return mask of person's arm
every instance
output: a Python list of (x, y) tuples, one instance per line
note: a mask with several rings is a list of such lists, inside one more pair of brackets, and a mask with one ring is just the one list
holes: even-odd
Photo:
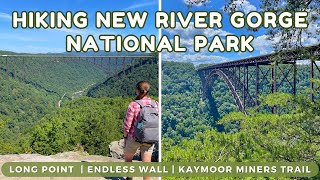
[(155, 107), (158, 112), (159, 112), (159, 104), (156, 100), (155, 102)]
[(125, 140), (128, 136), (129, 131), (132, 125), (134, 117), (134, 109), (130, 103), (127, 110), (126, 116), (124, 120), (124, 132), (123, 137)]

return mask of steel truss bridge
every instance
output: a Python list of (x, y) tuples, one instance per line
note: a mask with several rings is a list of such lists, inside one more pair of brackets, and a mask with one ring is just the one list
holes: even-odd
[(110, 78), (115, 77), (119, 77), (128, 74), (132, 72), (137, 68), (145, 64), (158, 64), (158, 57), (156, 56), (95, 56), (83, 56), (61, 55), (0, 55), (0, 69), (10, 74), (12, 77), (17, 78), (17, 73), (18, 75), (20, 71), (21, 78), (23, 78), (23, 71), (27, 71), (24, 66), (29, 63), (27, 62), (34, 61), (46, 61), (49, 63), (56, 62), (72, 62), (76, 63), (81, 61), (87, 63), (100, 69), (104, 71)]
[[(303, 72), (308, 74), (309, 82), (309, 86), (311, 90), (310, 97), (313, 102), (315, 98), (314, 89), (320, 87), (315, 87), (314, 83), (311, 79), (316, 78), (320, 79), (320, 45), (305, 47), (300, 49), (287, 51), (254, 57), (222, 63), (210, 65), (209, 66), (197, 69), (197, 71), (200, 76), (202, 84), (202, 89), (204, 97), (210, 100), (213, 100), (211, 93), (214, 79), (220, 77), (227, 85), (232, 95), (239, 110), (246, 113), (246, 109), (259, 104), (258, 96), (263, 92), (272, 93), (282, 91), (281, 87), (286, 86), (290, 88), (286, 92), (296, 95), (297, 93), (297, 84), (300, 80), (298, 77), (299, 64), (303, 64), (308, 65), (309, 72)], [(271, 111), (276, 112), (276, 107)]]

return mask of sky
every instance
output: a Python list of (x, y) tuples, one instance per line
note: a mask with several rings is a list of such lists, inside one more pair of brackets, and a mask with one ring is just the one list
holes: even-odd
[[(115, 34), (124, 36), (129, 34), (140, 35), (158, 35), (158, 30), (154, 26), (154, 14), (158, 9), (158, 0), (119, 0), (115, 1), (109, 0), (96, 0), (92, 1), (86, 0), (57, 0), (53, 1), (49, 0), (14, 0), (6, 1), (2, 0), (0, 4), (0, 50), (30, 53), (60, 53), (66, 51), (66, 35), (75, 35), (79, 34), (85, 37), (89, 35), (94, 35), (97, 40), (100, 34)], [(189, 11), (220, 11), (223, 16), (223, 28), (219, 29), (194, 29), (191, 24), (186, 30), (178, 26), (174, 29), (163, 29), (162, 34), (171, 38), (175, 35), (180, 35), (182, 45), (187, 46), (189, 51), (185, 53), (174, 53), (162, 52), (162, 60), (172, 61), (193, 62), (195, 65), (207, 63), (216, 63), (256, 56), (273, 52), (271, 41), (267, 40), (266, 29), (260, 28), (257, 32), (249, 31), (245, 28), (240, 29), (236, 29), (231, 26), (229, 22), (229, 15), (222, 11), (225, 4), (225, 0), (211, 0), (204, 6), (194, 6), (190, 9), (185, 5), (184, 0), (162, 0), (162, 11), (180, 11), (185, 14)], [(79, 29), (75, 28), (69, 29), (64, 28), (60, 29), (12, 29), (11, 17), (12, 11), (60, 11), (64, 12), (69, 11), (74, 12), (82, 10), (88, 12), (89, 22), (89, 26), (84, 29)], [(218, 34), (223, 40), (226, 35), (253, 35), (255, 38), (252, 44), (255, 50), (254, 52), (214, 52), (210, 53), (204, 50), (198, 53), (193, 52), (193, 38), (195, 34), (206, 35), (209, 39)], [(118, 10), (133, 11), (149, 11), (148, 21), (143, 29), (138, 28), (134, 29), (129, 28), (123, 29), (96, 29), (94, 26), (95, 11), (120, 11)], [(247, 13), (251, 11), (259, 11), (259, 0), (242, 0), (244, 2), (239, 10)], [(307, 41), (306, 45), (310, 45), (318, 43), (319, 38), (312, 38)], [(315, 29), (320, 29), (319, 20), (317, 23), (309, 27)], [(103, 43), (98, 40), (99, 47), (103, 48)]]
[[(175, 29), (163, 29), (162, 34), (172, 38), (175, 35), (180, 35), (181, 41), (183, 45), (187, 46), (189, 51), (186, 53), (162, 53), (162, 60), (173, 61), (191, 62), (196, 65), (201, 64), (206, 64), (219, 63), (234, 60), (271, 53), (273, 52), (272, 43), (271, 41), (267, 40), (267, 30), (262, 28), (255, 32), (251, 31), (246, 28), (236, 29), (231, 26), (229, 20), (229, 15), (223, 11), (225, 4), (225, 0), (206, 0), (210, 2), (205, 5), (195, 5), (189, 8), (185, 5), (184, 0), (175, 0), (175, 3), (172, 3), (172, 0), (162, 0), (162, 10), (167, 12), (174, 11), (180, 11), (185, 14), (190, 11), (221, 11), (223, 18), (223, 27), (220, 29), (196, 29), (190, 26), (186, 29), (177, 26)], [(223, 40), (228, 35), (234, 35), (238, 36), (243, 35), (253, 35), (255, 40), (251, 43), (255, 50), (252, 52), (219, 52), (219, 51), (210, 53), (204, 50), (198, 53), (193, 52), (193, 41), (194, 35), (206, 35), (210, 41), (214, 35), (219, 35)], [(260, 11), (260, 0), (243, 0), (243, 4), (236, 9), (243, 12), (246, 14), (251, 11)], [(313, 45), (319, 43), (319, 32), (317, 38), (311, 37), (307, 40), (306, 40), (304, 45)], [(315, 29), (320, 29), (319, 21), (308, 28), (315, 32)]]
[[(65, 52), (66, 46), (66, 34), (74, 35), (79, 34), (85, 37), (91, 34), (97, 39), (100, 34), (112, 34), (123, 35), (134, 34), (138, 36), (143, 34), (148, 35), (158, 35), (158, 30), (154, 26), (154, 12), (158, 10), (158, 0), (119, 0), (115, 1), (111, 0), (53, 0), (13, 0), (7, 1), (1, 0), (0, 5), (0, 50), (29, 53), (58, 53)], [(79, 29), (75, 28), (69, 29), (64, 28), (60, 29), (13, 29), (11, 19), (12, 11), (19, 11), (17, 12), (26, 11), (60, 11), (64, 12), (69, 11), (73, 12), (80, 11), (84, 11), (88, 13), (89, 26), (84, 29)], [(128, 28), (124, 29), (95, 29), (95, 12), (99, 11), (103, 12), (108, 11), (121, 11), (119, 10), (130, 11), (148, 11), (149, 13), (148, 20), (145, 27), (142, 29), (137, 28), (133, 29)], [(99, 46), (103, 48), (103, 42), (98, 42)]]

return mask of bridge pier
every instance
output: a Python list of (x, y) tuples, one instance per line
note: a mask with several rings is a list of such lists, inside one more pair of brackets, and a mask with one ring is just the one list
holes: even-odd
[[(278, 92), (277, 91), (277, 69), (278, 63), (276, 62), (274, 62), (272, 69), (272, 93)], [(277, 113), (277, 108), (278, 107), (274, 106), (272, 108), (272, 113), (275, 113), (273, 114)]]
[(293, 79), (294, 77), (293, 82), (293, 94), (296, 95), (296, 91), (297, 91), (296, 87), (297, 81), (297, 67), (296, 60), (294, 60), (294, 66), (293, 64), (294, 68), (294, 72)]
[(124, 73), (122, 74), (126, 75), (125, 68), (126, 70), (125, 63), (125, 59), (126, 61), (125, 57), (123, 57), (122, 64), (122, 70)]
[[(319, 58), (320, 56), (320, 45), (315, 45), (317, 46), (306, 47), (302, 49), (304, 53), (301, 53), (301, 49), (285, 51), (277, 53), (255, 57), (252, 57), (240, 60), (211, 65), (211, 66), (200, 68), (196, 71), (201, 75), (203, 91), (207, 90), (213, 74), (220, 74), (219, 76), (223, 78), (225, 82), (228, 86), (235, 100), (239, 110), (245, 112), (247, 108), (259, 104), (258, 96), (261, 92), (268, 93), (275, 93), (280, 91), (297, 95), (297, 90), (298, 76), (297, 61), (300, 60), (310, 59), (309, 74), (309, 79), (320, 78), (320, 68), (316, 62), (320, 62)], [(313, 102), (315, 98), (320, 98), (319, 94), (315, 95), (315, 89), (320, 87), (315, 87), (315, 83), (311, 79), (310, 84), (310, 90), (311, 88), (310, 98)], [(250, 87), (255, 87), (254, 95), (250, 95)], [(277, 107), (271, 107), (273, 113), (277, 113)], [(263, 84), (268, 84), (268, 87), (262, 87)], [(272, 68), (264, 68), (263, 65), (268, 66)], [(253, 73), (255, 74), (255, 78), (251, 78), (254, 76)], [(239, 98), (241, 102), (235, 98)]]
[(246, 106), (246, 96), (245, 91), (246, 85), (245, 87), (246, 81), (245, 82), (246, 71), (245, 66), (244, 64), (242, 68), (243, 70), (243, 78), (242, 76), (243, 80), (242, 78), (243, 84), (242, 82), (243, 86), (242, 90), (243, 104), (243, 108), (245, 112)]
[(8, 57), (6, 57), (6, 72), (10, 71), (9, 70), (8, 61)]
[(16, 63), (14, 61), (14, 69), (13, 76), (15, 80), (16, 78)]
[(313, 93), (314, 87), (314, 81), (313, 83), (314, 75), (314, 62), (312, 58), (310, 60), (310, 86), (311, 90), (310, 97), (311, 101), (314, 101), (314, 91)]
[(112, 58), (108, 57), (108, 63), (109, 61), (108, 65), (109, 63), (108, 70), (108, 74), (111, 75), (111, 59)]
[(256, 95), (254, 96), (256, 96), (255, 101), (256, 99), (255, 104), (256, 105), (260, 104), (259, 103), (258, 101), (259, 89), (259, 71), (260, 71), (258, 63), (255, 63), (255, 71), (256, 75), (255, 84), (255, 91)]

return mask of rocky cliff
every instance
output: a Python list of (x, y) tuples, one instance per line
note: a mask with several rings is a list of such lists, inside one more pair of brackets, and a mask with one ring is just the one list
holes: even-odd
[[(121, 141), (116, 141), (112, 142), (109, 146), (110, 150), (110, 157), (95, 155), (90, 155), (85, 152), (64, 152), (49, 156), (45, 156), (38, 154), (20, 154), (0, 155), (0, 169), (5, 162), (79, 162), (83, 161), (92, 162), (124, 162), (123, 157), (123, 140), (119, 140)], [(34, 180), (32, 179), (39, 180), (66, 180), (64, 179), (71, 180), (101, 180), (106, 179), (121, 180), (125, 178), (111, 177), (90, 177), (78, 178), (80, 177), (75, 178), (47, 177), (48, 178), (41, 177), (37, 178), (33, 177), (28, 178), (6, 177), (0, 172), (0, 179), (3, 180)], [(138, 151), (135, 156), (135, 161), (140, 161), (139, 152)], [(158, 151), (156, 150), (153, 157), (153, 160), (156, 160), (158, 156), (157, 153)], [(138, 177), (133, 180), (142, 180), (142, 177)], [(152, 179), (158, 179), (157, 177)]]
[[(124, 149), (124, 142), (122, 138), (120, 141), (113, 141), (109, 146), (110, 156), (117, 159), (124, 159), (124, 153), (123, 155)], [(154, 151), (152, 155), (152, 161), (154, 162), (158, 162), (158, 144), (156, 144), (154, 150)], [(138, 150), (135, 155), (134, 157), (134, 161), (135, 160), (141, 161), (140, 155), (140, 151)]]

